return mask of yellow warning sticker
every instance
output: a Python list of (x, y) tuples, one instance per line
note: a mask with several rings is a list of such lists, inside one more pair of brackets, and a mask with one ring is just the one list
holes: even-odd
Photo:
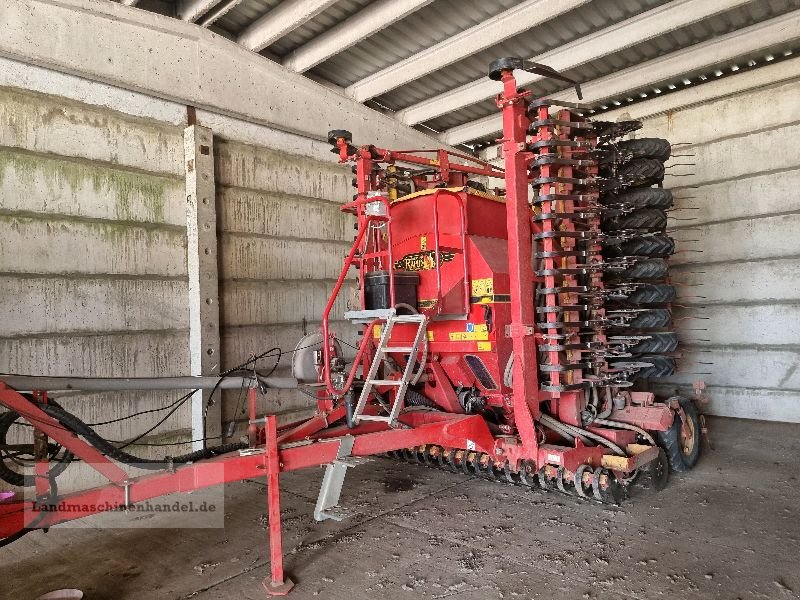
[(449, 341), (488, 341), (488, 329), (486, 324), (478, 324), (474, 325), (471, 323), (467, 323), (467, 331), (461, 332), (451, 332), (449, 335)]
[(420, 238), (420, 250), (427, 250), (427, 236), (425, 235), (421, 235)]
[(434, 332), (432, 331), (428, 331), (426, 332), (427, 340), (430, 341), (434, 341)]
[(380, 339), (382, 332), (382, 326), (380, 325), (375, 325), (373, 328), (373, 338), (376, 339)]
[(471, 289), (473, 297), (491, 296), (494, 293), (493, 288), (493, 278), (484, 278), (482, 279), (475, 279), (471, 281)]
[(490, 342), (484, 341), (480, 341), (478, 342), (477, 343), (477, 350), (480, 351), (491, 351), (492, 349), (492, 343)]

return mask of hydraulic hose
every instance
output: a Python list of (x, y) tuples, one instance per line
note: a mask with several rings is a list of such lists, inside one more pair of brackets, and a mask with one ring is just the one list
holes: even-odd
[(648, 441), (652, 445), (656, 445), (654, 438), (645, 430), (637, 426), (627, 423), (599, 418), (597, 418), (592, 422), (595, 424), (601, 425), (634, 431), (638, 433)]
[(37, 403), (38, 407), (65, 427), (83, 437), (92, 446), (113, 460), (129, 465), (148, 470), (161, 470), (173, 464), (183, 464), (213, 457), (244, 448), (246, 445), (242, 443), (233, 443), (200, 450), (174, 457), (167, 457), (163, 459), (146, 459), (134, 456), (117, 448), (98, 434), (82, 420), (60, 407), (50, 404)]

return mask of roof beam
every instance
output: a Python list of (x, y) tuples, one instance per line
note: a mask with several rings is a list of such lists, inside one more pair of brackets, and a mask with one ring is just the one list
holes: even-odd
[(200, 17), (219, 4), (222, 0), (179, 0), (177, 6), (177, 17), (185, 21), (194, 22)]
[(296, 29), (335, 3), (338, 0), (284, 0), (282, 3), (249, 26), (239, 35), (236, 41), (249, 50), (258, 52), (270, 45), (286, 34)]
[[(586, 102), (597, 102), (604, 99), (617, 97), (632, 91), (680, 77), (698, 69), (709, 67), (800, 37), (800, 9), (789, 13), (634, 66), (581, 85)], [(457, 144), (481, 138), (502, 131), (502, 117), (499, 113), (448, 130), (439, 137), (448, 144)], [(556, 100), (575, 100), (574, 91), (570, 89), (547, 96)]]
[(214, 11), (210, 11), (197, 21), (201, 27), (208, 27), (241, 3), (243, 0), (227, 0), (226, 2), (217, 6)]
[[(331, 129), (350, 129), (356, 143), (373, 143), (382, 147), (436, 148), (442, 145), (439, 141), (396, 120), (314, 82), (197, 25), (144, 10), (131, 10), (118, 3), (88, 0), (4, 0), (3, 17), (15, 25), (0, 35), (0, 56), (16, 61), (106, 84), (214, 114), (215, 122), (246, 121), (229, 126), (245, 131), (250, 123), (265, 126), (275, 131), (257, 134), (272, 137), (283, 132), (310, 139), (315, 147), (328, 149), (326, 134)], [(75, 45), (76, 40), (93, 40), (90, 45)], [(141, 48), (148, 48), (148, 60), (142, 60)]]
[[(674, 0), (651, 10), (574, 41), (568, 44), (532, 58), (532, 60), (544, 63), (557, 70), (565, 71), (632, 46), (739, 6), (749, 3), (754, 0), (705, 0), (699, 3), (692, 0)], [(395, 116), (403, 122), (410, 125), (427, 121), (441, 115), (475, 104), (492, 97), (500, 91), (500, 84), (483, 77), (474, 81), (401, 110)], [(517, 81), (522, 85), (530, 84), (544, 77), (520, 71)]]
[(341, 23), (294, 51), (283, 61), (283, 65), (295, 72), (304, 72), (361, 41), (432, 2), (432, 0), (378, 0)]
[(363, 102), (437, 70), (552, 19), (573, 9), (587, 3), (587, 0), (562, 0), (556, 3), (549, 0), (527, 0), (527, 1), (412, 56), (347, 87), (346, 93), (359, 102)]

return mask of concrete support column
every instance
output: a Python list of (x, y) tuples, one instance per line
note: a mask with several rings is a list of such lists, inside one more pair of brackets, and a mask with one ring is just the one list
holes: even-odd
[[(220, 373), (219, 297), (218, 276), (218, 255), (216, 219), (213, 136), (209, 128), (193, 125), (184, 130), (187, 214), (187, 259), (189, 283), (190, 368), (192, 375), (214, 375)], [(221, 436), (221, 397), (209, 407), (210, 390), (198, 390), (192, 399), (192, 440)], [(193, 443), (193, 449), (202, 449), (206, 444), (200, 441)]]

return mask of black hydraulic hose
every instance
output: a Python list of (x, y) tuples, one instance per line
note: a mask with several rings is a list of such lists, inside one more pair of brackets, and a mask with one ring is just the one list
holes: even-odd
[(160, 470), (168, 467), (173, 464), (182, 464), (210, 458), (247, 447), (245, 443), (233, 443), (199, 450), (183, 455), (161, 459), (146, 459), (135, 456), (119, 449), (99, 435), (90, 427), (76, 416), (61, 408), (51, 404), (38, 404), (39, 408), (58, 421), (65, 427), (83, 437), (92, 446), (113, 460), (132, 466), (148, 470)]

